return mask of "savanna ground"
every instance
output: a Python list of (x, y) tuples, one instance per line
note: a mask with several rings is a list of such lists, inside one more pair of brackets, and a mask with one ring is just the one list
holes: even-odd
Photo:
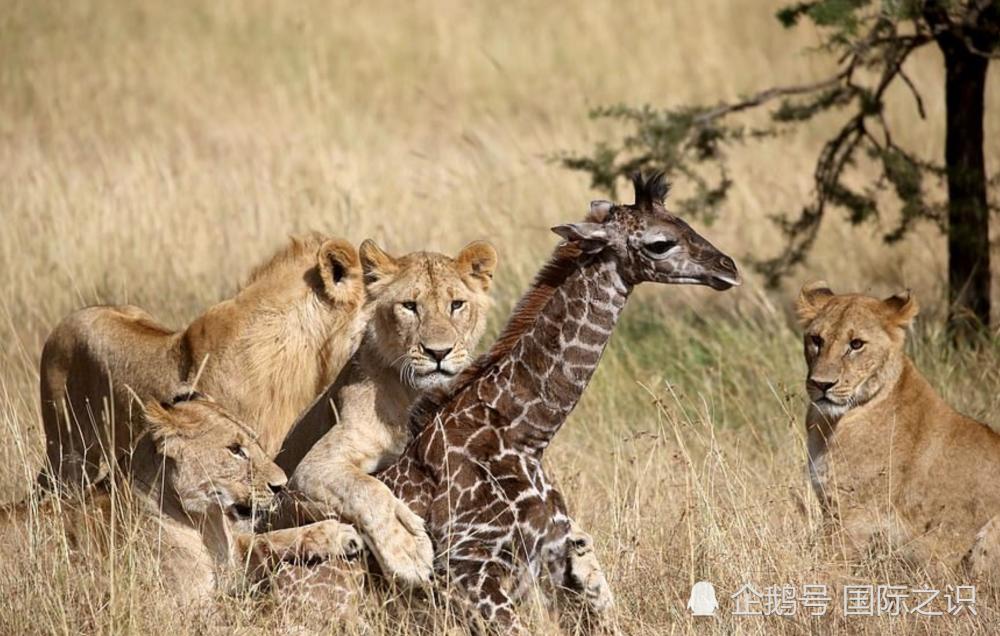
[[(194, 1), (157, 2), (6, 0), (0, 12), (0, 501), (21, 498), (39, 465), (38, 358), (44, 338), (61, 316), (85, 304), (132, 302), (177, 327), (235, 290), (242, 277), (290, 234), (313, 228), (359, 241), (371, 236), (396, 253), (425, 248), (453, 253), (471, 239), (490, 238), (501, 252), (492, 335), (555, 241), (549, 226), (581, 217), (594, 193), (583, 176), (563, 170), (550, 157), (561, 150), (585, 151), (616, 129), (587, 119), (588, 107), (619, 101), (668, 105), (732, 98), (761, 86), (817, 79), (830, 70), (830, 59), (802, 51), (818, 42), (809, 27), (784, 33), (773, 18), (772, 1), (473, 3)], [(806, 279), (825, 278), (837, 289), (886, 294), (910, 286), (925, 307), (909, 346), (919, 365), (950, 401), (969, 415), (996, 423), (1000, 394), (997, 346), (973, 354), (950, 351), (942, 337), (945, 243), (931, 226), (889, 249), (877, 237), (893, 223), (894, 201), (886, 198), (884, 227), (853, 231), (835, 214), (826, 220), (814, 254), (781, 291), (765, 291), (752, 274), (744, 286), (721, 295), (706, 289), (642, 288), (631, 302), (597, 377), (547, 456), (575, 514), (593, 534), (617, 597), (619, 626), (627, 633), (703, 632), (816, 633), (995, 632), (1000, 622), (1000, 599), (981, 590), (977, 618), (845, 618), (837, 583), (946, 584), (959, 578), (936, 578), (886, 557), (841, 574), (817, 543), (820, 516), (804, 472), (802, 361), (789, 307), (795, 289)], [(270, 631), (305, 619), (238, 599), (226, 602), (223, 626), (189, 620), (165, 602), (142, 548), (121, 547), (109, 562), (82, 564), (68, 557), (58, 529), (36, 531), (30, 559), (0, 558), (0, 631), (7, 633)], [(811, 190), (812, 159), (837, 117), (829, 116), (794, 134), (734, 151), (735, 193), (714, 225), (694, 224), (737, 261), (782, 249), (768, 214), (797, 210)], [(888, 113), (910, 146), (926, 157), (940, 157), (943, 143), (942, 69), (938, 53), (927, 49), (905, 67), (926, 98), (928, 119), (921, 122), (905, 91), (895, 93)], [(757, 586), (830, 582), (834, 600), (826, 618), (735, 618), (729, 596), (747, 581)], [(1000, 74), (994, 69), (988, 89), (987, 160), (991, 174), (1000, 168)], [(685, 608), (693, 581), (714, 581), (721, 603), (718, 619), (690, 619)], [(400, 633), (408, 628), (375, 613), (375, 632)]]

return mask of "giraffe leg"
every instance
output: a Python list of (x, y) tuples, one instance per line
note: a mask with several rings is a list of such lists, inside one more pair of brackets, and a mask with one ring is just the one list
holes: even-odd
[(521, 622), (510, 596), (503, 587), (504, 569), (499, 563), (491, 561), (478, 563), (469, 567), (467, 560), (461, 568), (453, 568), (453, 583), (455, 590), (459, 593), (470, 629), (475, 634), (528, 634)]
[(275, 603), (288, 616), (306, 616), (314, 628), (312, 621), (319, 620), (326, 624), (350, 624), (361, 626), (363, 619), (360, 610), (360, 603), (366, 569), (362, 558), (335, 558), (316, 564), (305, 564), (289, 562), (282, 562), (271, 576), (269, 582), (269, 590)]

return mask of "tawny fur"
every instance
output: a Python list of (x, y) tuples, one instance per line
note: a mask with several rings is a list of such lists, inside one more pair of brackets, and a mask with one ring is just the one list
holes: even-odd
[[(251, 521), (245, 514), (254, 509), (266, 510), (287, 479), (279, 467), (270, 460), (256, 441), (254, 433), (217, 404), (201, 396), (164, 407), (154, 402), (145, 407), (144, 423), (147, 433), (138, 442), (125, 492), (118, 505), (132, 509), (129, 521), (118, 521), (118, 528), (133, 540), (137, 530), (159, 560), (159, 570), (168, 593), (180, 608), (209, 608), (219, 595), (267, 579), (275, 570), (284, 577), (276, 580), (284, 587), (295, 591), (297, 583), (284, 574), (286, 565), (294, 572), (298, 563), (345, 559), (357, 555), (363, 547), (360, 537), (351, 527), (333, 521), (257, 535), (248, 532)], [(77, 549), (108, 554), (114, 510), (109, 491), (99, 485), (65, 501), (48, 496), (35, 510), (23, 503), (0, 511), (0, 523), (6, 532), (24, 531), (36, 517), (61, 517), (69, 543)]]
[[(287, 509), (275, 521), (277, 527), (336, 516), (355, 524), (362, 531), (383, 570), (410, 584), (427, 580), (431, 571), (432, 550), (422, 522), (380, 482), (369, 475), (395, 460), (411, 439), (406, 414), (421, 391), (439, 386), (466, 367), (484, 330), (491, 301), (489, 289), (498, 258), (493, 247), (482, 241), (469, 244), (454, 259), (438, 253), (416, 252), (395, 259), (369, 240), (359, 249), (369, 300), (366, 310), (372, 316), (361, 346), (333, 385), (321, 395), (296, 424), (277, 461), (291, 476)], [(428, 351), (450, 351), (438, 364)]]
[(1000, 473), (1000, 436), (985, 424), (958, 413), (941, 398), (904, 352), (905, 331), (918, 310), (916, 300), (905, 293), (883, 300), (861, 295), (834, 295), (823, 283), (804, 287), (796, 308), (805, 330), (804, 342), (810, 403), (806, 418), (810, 473), (814, 488), (835, 529), (842, 530), (849, 558), (857, 559), (877, 544), (888, 545), (903, 556), (917, 562), (954, 566), (978, 539), (979, 553), (970, 553), (971, 565), (981, 572), (995, 570), (996, 550), (985, 550), (995, 540), (995, 523), (987, 525), (1000, 511), (1000, 491), (994, 486), (994, 476)]
[[(182, 387), (197, 380), (197, 388), (211, 394), (244, 421), (252, 423), (267, 454), (273, 458), (296, 417), (329, 385), (358, 345), (367, 317), (363, 310), (364, 289), (357, 252), (348, 242), (314, 234), (296, 239), (255, 271), (235, 297), (213, 306), (183, 331), (173, 331), (159, 324), (150, 314), (135, 306), (97, 306), (76, 311), (59, 324), (45, 343), (41, 363), (41, 399), (48, 460), (57, 483), (94, 483), (107, 474), (110, 462), (119, 460), (143, 430), (133, 425), (136, 406), (132, 399), (161, 401), (178, 392)], [(51, 484), (53, 474), (43, 473), (44, 482)]]

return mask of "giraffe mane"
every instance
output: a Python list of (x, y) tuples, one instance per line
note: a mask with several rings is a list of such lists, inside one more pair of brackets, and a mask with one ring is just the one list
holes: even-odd
[(418, 398), (410, 412), (410, 429), (415, 434), (422, 430), (437, 411), (453, 397), (468, 386), (510, 353), (519, 340), (535, 323), (539, 315), (558, 289), (578, 266), (580, 256), (585, 253), (577, 242), (564, 242), (559, 245), (553, 254), (536, 276), (532, 284), (516, 305), (505, 327), (489, 350), (481, 355), (446, 386), (426, 392)]

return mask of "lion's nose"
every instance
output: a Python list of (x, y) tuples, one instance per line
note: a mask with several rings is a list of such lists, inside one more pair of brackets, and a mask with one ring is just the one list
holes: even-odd
[(828, 390), (832, 388), (837, 384), (837, 380), (831, 381), (825, 381), (813, 379), (808, 380), (812, 386), (817, 389), (822, 393), (825, 394)]
[(273, 481), (268, 483), (268, 487), (273, 494), (277, 494), (281, 492), (285, 487), (287, 483), (287, 478), (283, 478), (279, 481)]
[(430, 348), (422, 344), (421, 345), (423, 352), (434, 360), (439, 363), (444, 360), (453, 349), (453, 348), (436, 349)]

